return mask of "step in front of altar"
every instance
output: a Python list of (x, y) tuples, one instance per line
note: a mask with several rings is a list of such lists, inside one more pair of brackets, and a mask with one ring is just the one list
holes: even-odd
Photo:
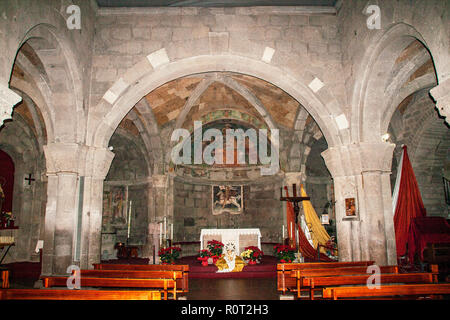
[(218, 268), (214, 265), (202, 266), (200, 262), (198, 261), (196, 256), (189, 257), (182, 257), (176, 264), (189, 264), (189, 278), (194, 279), (201, 279), (205, 278), (216, 279), (239, 278), (276, 278), (276, 269), (277, 261), (275, 257), (269, 256), (265, 256), (260, 264), (245, 266), (241, 272), (237, 272), (217, 273)]

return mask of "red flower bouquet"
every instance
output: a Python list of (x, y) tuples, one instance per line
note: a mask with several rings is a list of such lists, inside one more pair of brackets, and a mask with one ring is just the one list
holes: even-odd
[(281, 263), (290, 263), (295, 260), (295, 250), (289, 246), (287, 245), (275, 245), (274, 248), (274, 254)]
[(163, 264), (175, 264), (175, 261), (179, 258), (181, 250), (181, 248), (177, 247), (169, 247), (167, 248), (161, 248), (158, 253), (160, 259)]

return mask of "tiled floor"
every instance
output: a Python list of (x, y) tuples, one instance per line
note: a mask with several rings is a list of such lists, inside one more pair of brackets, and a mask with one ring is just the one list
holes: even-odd
[(277, 289), (276, 278), (264, 278), (260, 279), (256, 278), (253, 279), (250, 278), (246, 279), (189, 279), (189, 292), (187, 295), (187, 300), (279, 300), (279, 293), (277, 293)]

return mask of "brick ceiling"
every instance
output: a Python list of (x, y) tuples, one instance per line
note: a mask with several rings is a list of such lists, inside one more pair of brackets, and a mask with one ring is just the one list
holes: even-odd
[[(282, 90), (275, 86), (265, 81), (245, 75), (228, 73), (221, 73), (222, 76), (228, 77), (234, 80), (261, 101), (275, 123), (280, 127), (293, 128), (298, 110), (300, 104), (294, 99)], [(148, 94), (144, 97), (153, 110), (154, 114), (159, 126), (163, 126), (172, 120), (176, 120), (185, 106), (186, 102), (199, 83), (208, 75), (204, 74), (177, 79), (167, 83)], [(194, 120), (198, 120), (206, 114), (219, 110), (235, 110), (263, 122), (264, 120), (256, 109), (247, 99), (237, 92), (221, 82), (212, 82), (210, 86), (205, 90), (193, 105), (184, 122), (182, 127), (189, 127)]]

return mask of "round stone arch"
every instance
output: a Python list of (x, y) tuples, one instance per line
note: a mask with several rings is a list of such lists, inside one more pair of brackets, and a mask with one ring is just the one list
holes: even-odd
[[(366, 53), (361, 62), (355, 82), (352, 98), (351, 138), (353, 142), (368, 142), (377, 143), (382, 141), (381, 136), (386, 133), (387, 127), (390, 118), (395, 110), (386, 110), (397, 106), (391, 103), (383, 101), (380, 106), (380, 97), (384, 97), (384, 85), (390, 75), (389, 69), (407, 44), (417, 40), (424, 45), (432, 57), (427, 45), (421, 34), (412, 26), (404, 23), (398, 23), (391, 26), (384, 32), (374, 37), (371, 43), (366, 49)], [(429, 84), (418, 83), (420, 87), (425, 87)], [(387, 65), (386, 61), (393, 63)]]
[[(85, 139), (86, 126), (86, 122), (83, 93), (83, 83), (74, 50), (68, 35), (60, 31), (67, 29), (65, 22), (62, 16), (58, 15), (54, 19), (54, 24), (46, 23), (39, 23), (33, 26), (26, 31), (18, 45), (13, 64), (17, 61), (20, 50), (24, 44), (33, 39), (41, 39), (49, 43), (54, 44), (58, 53), (58, 58), (63, 61), (68, 88), (62, 92), (58, 92), (58, 97), (49, 88), (50, 84), (40, 76), (39, 71), (28, 69), (23, 71), (29, 72), (36, 82), (36, 88), (30, 88), (30, 95), (39, 96), (44, 103), (38, 105), (44, 118), (47, 127), (53, 129), (48, 131), (48, 142), (50, 143), (61, 137), (57, 137), (57, 133), (58, 112), (63, 114), (68, 112), (75, 113), (76, 122), (73, 127), (73, 132), (64, 132), (65, 137), (61, 140), (70, 140), (67, 142), (81, 142)], [(70, 101), (70, 105), (63, 109), (59, 103), (62, 99)], [(10, 77), (10, 83), (12, 79), (12, 71)], [(48, 69), (45, 69), (46, 72), (52, 71)], [(24, 92), (28, 91), (23, 87)], [(33, 94), (33, 91), (39, 92)]]
[[(165, 83), (175, 79), (194, 74), (210, 72), (232, 72), (244, 74), (258, 78), (271, 83), (283, 90), (304, 106), (318, 124), (327, 140), (330, 146), (341, 144), (339, 133), (331, 115), (339, 114), (339, 110), (332, 110), (319, 99), (318, 94), (313, 92), (310, 88), (301, 81), (283, 70), (266, 62), (241, 56), (229, 54), (196, 56), (171, 62), (163, 48), (153, 53), (130, 69), (120, 78), (113, 85), (106, 93), (95, 109), (100, 110), (107, 110), (102, 118), (90, 124), (92, 134), (87, 139), (88, 143), (96, 147), (107, 147), (110, 137), (122, 119), (142, 97)], [(159, 59), (155, 62), (155, 55)]]

